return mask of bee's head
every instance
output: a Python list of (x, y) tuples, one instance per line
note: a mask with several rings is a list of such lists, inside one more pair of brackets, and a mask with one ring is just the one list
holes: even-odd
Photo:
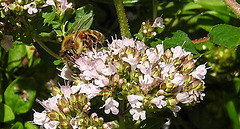
[(60, 56), (63, 60), (68, 61), (70, 60), (73, 61), (78, 58), (79, 58), (79, 56), (82, 50), (82, 46), (80, 42), (80, 38), (78, 36), (75, 40), (74, 36), (75, 37), (73, 34), (69, 34), (64, 40), (62, 44), (62, 47), (60, 52)]

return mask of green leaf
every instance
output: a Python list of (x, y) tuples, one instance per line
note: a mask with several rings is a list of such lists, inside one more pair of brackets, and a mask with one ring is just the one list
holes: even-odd
[(59, 65), (63, 62), (60, 60), (54, 60), (53, 63), (55, 65)]
[(240, 43), (240, 29), (236, 27), (229, 25), (223, 24), (218, 25), (214, 26), (210, 32), (209, 32), (208, 36), (209, 36), (211, 41), (221, 46), (223, 46), (233, 48), (237, 47)]
[(208, 9), (213, 10), (219, 13), (219, 14), (223, 14), (228, 16), (237, 17), (232, 13), (231, 13), (230, 9), (228, 9), (224, 2), (221, 0), (194, 0), (195, 3), (199, 4)]
[(163, 125), (165, 121), (165, 118), (161, 117), (156, 117), (152, 118), (147, 118), (146, 120), (141, 122), (140, 124), (140, 128), (143, 129), (157, 129)]
[(15, 119), (15, 116), (12, 110), (8, 105), (1, 103), (0, 104), (0, 113), (1, 111), (0, 116), (0, 122), (7, 122), (11, 121)]
[[(78, 26), (75, 27), (77, 28), (73, 28), (74, 29), (78, 29), (78, 27), (82, 25), (85, 21), (87, 19), (93, 15), (93, 9), (92, 5), (88, 5), (84, 6), (80, 8), (77, 9), (75, 13), (76, 17), (75, 15), (75, 22), (73, 23), (68, 23), (68, 31), (69, 31), (71, 27), (71, 30), (74, 24), (76, 24), (78, 21)], [(92, 23), (93, 19), (92, 19), (82, 28), (85, 29), (89, 29)]]
[(233, 129), (240, 129), (239, 119), (238, 118), (238, 114), (235, 107), (233, 102), (231, 101), (229, 101), (226, 105), (226, 106), (228, 113), (229, 116), (232, 121), (233, 125)]
[(25, 113), (30, 110), (35, 99), (36, 91), (36, 83), (34, 79), (30, 77), (20, 77), (16, 79), (11, 83), (10, 84), (5, 91), (4, 94), (5, 101), (8, 106), (10, 106), (15, 114), (20, 114)]
[(9, 71), (15, 68), (18, 68), (22, 66), (22, 60), (25, 56), (26, 58), (26, 46), (24, 45), (14, 45), (14, 48), (9, 50), (8, 64), (7, 69), (8, 71), (9, 69)]
[(38, 126), (33, 124), (29, 122), (25, 122), (24, 125), (25, 129), (38, 129), (39, 127)]
[(55, 29), (61, 26), (61, 25), (62, 24), (57, 21), (50, 21), (47, 23), (51, 24), (54, 29)]
[(67, 8), (64, 13), (60, 15), (60, 20), (62, 23), (66, 23), (64, 22), (66, 21), (72, 17), (74, 13), (74, 10), (71, 8)]
[(238, 94), (240, 90), (240, 78), (236, 77), (232, 79), (234, 80), (233, 81), (235, 88), (236, 93)]
[[(46, 7), (44, 11), (45, 11), (42, 15), (42, 16), (44, 19), (44, 24), (49, 23), (55, 19), (55, 13), (56, 11), (54, 6), (47, 6), (49, 7)], [(51, 9), (49, 8), (51, 7)]]
[(21, 122), (17, 122), (10, 128), (13, 129), (24, 129), (23, 124)]
[(192, 42), (189, 38), (187, 34), (184, 32), (179, 30), (173, 33), (173, 37), (169, 38), (165, 38), (164, 43), (163, 41), (164, 49), (166, 49), (177, 46), (182, 46), (183, 44), (183, 47), (186, 51), (191, 52), (194, 54), (199, 54), (196, 50), (193, 43)]

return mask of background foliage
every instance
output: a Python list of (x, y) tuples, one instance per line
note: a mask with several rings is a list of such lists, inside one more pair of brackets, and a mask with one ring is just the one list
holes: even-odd
[[(154, 40), (148, 40), (149, 45), (154, 46), (162, 41), (166, 42), (165, 48), (169, 48), (175, 45), (181, 45), (185, 40), (187, 45), (193, 41), (195, 49), (184, 48), (196, 55), (202, 55), (199, 59), (200, 63), (208, 62), (207, 65), (212, 68), (208, 70), (208, 75), (205, 80), (207, 88), (205, 89), (206, 96), (202, 102), (193, 107), (185, 107), (179, 112), (177, 117), (172, 117), (170, 128), (178, 129), (182, 128), (187, 129), (217, 129), (221, 128), (230, 129), (236, 129), (240, 128), (239, 122), (240, 114), (240, 109), (239, 90), (240, 92), (239, 63), (240, 56), (239, 50), (240, 38), (239, 20), (221, 0), (131, 0), (124, 0), (125, 9), (128, 19), (130, 29), (132, 36), (138, 33), (142, 22), (148, 19), (152, 21), (158, 16), (163, 16), (165, 28), (158, 34)], [(58, 76), (59, 72), (53, 62), (59, 63), (29, 37), (30, 32), (23, 33), (23, 35), (18, 35), (20, 30), (8, 34), (17, 35), (17, 39), (14, 39), (14, 48), (6, 52), (1, 47), (0, 59), (0, 128), (38, 128), (26, 121), (32, 121), (32, 108), (38, 111), (42, 110), (42, 106), (34, 101), (36, 97), (41, 100), (49, 97), (49, 88), (58, 82), (62, 83)], [(59, 53), (61, 40), (58, 35), (65, 35), (65, 32), (57, 29), (62, 27), (67, 20), (70, 24), (65, 28), (70, 28), (75, 20), (83, 18), (78, 16), (88, 16), (84, 14), (92, 13), (95, 14), (91, 28), (102, 32), (109, 41), (116, 33), (119, 38), (120, 36), (119, 26), (114, 5), (112, 0), (80, 0), (72, 0), (73, 7), (77, 8), (75, 16), (69, 15), (64, 15), (56, 20), (54, 9), (50, 6), (43, 9), (42, 17), (38, 17), (39, 19), (31, 19), (30, 25), (35, 26), (38, 30), (31, 31), (44, 37), (55, 39), (56, 43), (49, 43), (45, 40), (45, 45), (50, 48), (54, 53)], [(162, 122), (158, 119), (154, 119), (152, 125), (145, 125), (144, 128), (159, 128)], [(208, 36), (211, 38), (202, 43), (202, 38)], [(67, 10), (71, 15), (71, 10)], [(26, 103), (24, 97), (28, 100)], [(35, 47), (29, 46), (33, 44)], [(0, 19), (3, 21), (7, 19)], [(17, 90), (19, 92), (12, 92)]]

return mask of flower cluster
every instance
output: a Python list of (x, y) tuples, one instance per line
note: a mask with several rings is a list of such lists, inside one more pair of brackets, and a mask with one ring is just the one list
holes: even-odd
[[(61, 77), (78, 83), (79, 93), (85, 93), (90, 100), (96, 96), (102, 96), (102, 99), (105, 100), (105, 104), (99, 108), (104, 108), (105, 113), (107, 114), (111, 113), (115, 115), (119, 114), (119, 103), (125, 103), (126, 109), (130, 108), (129, 112), (132, 116), (134, 120), (146, 120), (146, 110), (160, 110), (163, 108), (169, 108), (174, 114), (182, 108), (176, 104), (180, 103), (188, 105), (195, 104), (202, 100), (205, 94), (203, 92), (205, 87), (203, 79), (204, 79), (207, 72), (205, 64), (203, 64), (195, 68), (195, 64), (196, 60), (193, 59), (193, 54), (184, 50), (181, 46), (177, 46), (174, 48), (164, 50), (163, 44), (156, 45), (156, 48), (147, 48), (143, 42), (127, 38), (122, 39), (124, 40), (117, 39), (113, 39), (112, 43), (108, 45), (108, 50), (101, 49), (97, 51), (93, 49), (93, 51), (87, 50), (73, 63), (73, 67), (81, 73), (74, 73), (72, 68), (65, 66), (61, 73)], [(127, 100), (127, 102), (121, 100)]]
[[(0, 11), (3, 17), (8, 14), (11, 14), (10, 11), (18, 15), (24, 14), (25, 10), (29, 15), (37, 14), (35, 13), (39, 12), (39, 9), (47, 6), (52, 5), (56, 8), (57, 12), (63, 13), (68, 8), (72, 8), (72, 3), (68, 3), (67, 0), (56, 0), (56, 2), (53, 1), (55, 0), (34, 0), (26, 1), (18, 0), (11, 3), (9, 0), (2, 0), (1, 3), (0, 8), (1, 6)], [(27, 2), (29, 3), (26, 3)]]
[(90, 104), (89, 100), (85, 94), (77, 93), (78, 89), (79, 90), (77, 86), (71, 86), (67, 85), (65, 86), (55, 87), (54, 86), (52, 94), (54, 96), (50, 98), (41, 102), (38, 99), (38, 102), (46, 109), (40, 113), (35, 111), (34, 116), (33, 123), (41, 126), (48, 129), (65, 128), (74, 128), (72, 129), (82, 128), (93, 127), (91, 128), (98, 127), (102, 127), (107, 125), (103, 125), (103, 118), (99, 118), (96, 113), (92, 113), (89, 118), (89, 112), (91, 104)]

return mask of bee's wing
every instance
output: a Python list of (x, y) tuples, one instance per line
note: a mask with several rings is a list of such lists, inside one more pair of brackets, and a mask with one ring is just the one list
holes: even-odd
[(74, 41), (75, 42), (81, 31), (87, 24), (88, 23), (91, 21), (94, 15), (93, 15), (89, 17), (81, 24), (80, 25), (80, 21), (77, 21), (72, 27), (69, 31), (69, 33), (75, 34), (76, 32), (76, 35)]
[(79, 28), (80, 24), (80, 21), (76, 21), (68, 32), (69, 35), (69, 33), (72, 34), (76, 33)]

